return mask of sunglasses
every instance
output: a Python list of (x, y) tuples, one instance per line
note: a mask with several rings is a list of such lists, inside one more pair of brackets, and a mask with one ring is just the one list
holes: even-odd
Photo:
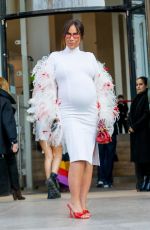
[(68, 31), (65, 35), (66, 40), (67, 39), (70, 39), (72, 36), (74, 39), (78, 39), (80, 35), (78, 32), (74, 33), (69, 33)]

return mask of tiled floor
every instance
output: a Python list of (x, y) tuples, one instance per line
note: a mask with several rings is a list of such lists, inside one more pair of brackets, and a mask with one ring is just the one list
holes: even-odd
[(138, 193), (134, 190), (117, 190), (113, 189), (105, 191), (102, 189), (100, 193), (98, 189), (89, 193), (89, 199), (88, 206), (92, 214), (92, 218), (88, 220), (84, 220), (70, 219), (68, 216), (68, 211), (66, 207), (66, 204), (69, 199), (69, 193), (63, 193), (61, 199), (53, 200), (46, 200), (46, 193), (40, 194), (23, 194), (27, 197), (25, 201), (13, 201), (11, 196), (4, 197), (0, 197), (0, 230), (7, 230), (5, 229), (14, 230), (47, 230), (52, 229), (57, 230), (73, 230), (77, 229), (82, 230), (150, 230), (150, 193), (148, 192)]

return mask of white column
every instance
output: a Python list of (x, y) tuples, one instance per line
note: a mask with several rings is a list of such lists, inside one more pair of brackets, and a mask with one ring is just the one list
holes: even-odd
[[(42, 56), (48, 55), (50, 51), (49, 28), (49, 23), (48, 16), (43, 16), (45, 17), (37, 17), (26, 19), (21, 19), (21, 35), (22, 53), (24, 62), (24, 67), (28, 67), (27, 59), (27, 55), (32, 57), (34, 61), (33, 64), (34, 66), (38, 60), (42, 58)], [(27, 184), (27, 188), (32, 188), (32, 172), (31, 141), (31, 134), (29, 130), (30, 126), (29, 122), (26, 121), (25, 126), (25, 137), (26, 143), (25, 141), (26, 149), (26, 166)], [(29, 71), (27, 68), (23, 70), (24, 75), (26, 75), (26, 79), (23, 84), (24, 88), (24, 106), (26, 107), (28, 106), (27, 102), (29, 98), (29, 83), (28, 81)]]
[(127, 32), (126, 17), (126, 16), (124, 13), (123, 22), (124, 38), (124, 45), (125, 59), (126, 75), (126, 81), (127, 95), (127, 99), (131, 99), (130, 83), (129, 67), (129, 60), (128, 47)]
[(113, 42), (114, 58), (114, 67), (115, 79), (116, 87), (115, 85), (117, 95), (120, 94), (122, 94), (123, 90), (122, 83), (122, 76), (121, 65), (121, 61), (120, 44), (119, 33), (119, 29), (118, 14), (113, 13), (112, 16), (112, 26), (113, 30), (112, 28), (113, 34)]
[[(29, 94), (29, 77), (28, 64), (28, 60), (27, 55), (28, 57), (27, 50), (27, 38), (26, 23), (26, 19), (20, 19), (20, 25), (21, 43), (21, 48), (22, 62), (22, 66), (23, 84), (23, 98), (24, 116), (24, 139), (25, 137), (24, 144), (24, 152), (26, 156), (25, 158), (26, 162), (26, 177), (27, 187), (28, 189), (32, 189), (33, 185), (32, 176), (32, 162), (31, 143), (31, 134), (30, 123), (27, 121), (26, 116), (26, 110), (28, 106)], [(20, 10), (24, 10), (25, 8), (25, 2), (21, 0), (20, 1)]]
[(7, 11), (7, 15), (8, 14), (16, 13), (16, 8), (15, 1), (10, 0), (12, 1), (9, 0), (9, 1), (6, 0)]
[(0, 76), (2, 76), (2, 60), (1, 56), (2, 52), (1, 42), (1, 38), (2, 34), (0, 32)]

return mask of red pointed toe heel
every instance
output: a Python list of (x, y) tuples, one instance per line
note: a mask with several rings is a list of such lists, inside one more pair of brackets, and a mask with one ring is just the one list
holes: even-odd
[(68, 209), (69, 207), (70, 218), (81, 219), (88, 219), (91, 217), (82, 212), (74, 212), (71, 206), (69, 205), (71, 204), (67, 204)]
[(84, 209), (83, 212), (83, 214), (85, 214), (89, 215), (90, 218), (92, 216), (89, 210), (88, 209)]

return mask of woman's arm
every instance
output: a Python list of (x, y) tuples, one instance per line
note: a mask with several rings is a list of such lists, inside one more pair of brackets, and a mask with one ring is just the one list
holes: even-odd
[(8, 101), (6, 101), (3, 107), (2, 114), (2, 124), (4, 128), (4, 130), (7, 136), (9, 143), (8, 143), (11, 147), (11, 148), (14, 153), (18, 151), (17, 134), (16, 125), (16, 121), (15, 121), (13, 109), (10, 102)]
[(29, 122), (34, 122), (34, 127), (33, 131), (36, 136), (36, 141), (41, 140), (45, 140), (51, 142), (52, 138), (51, 126), (52, 126), (54, 119), (59, 118), (58, 116), (59, 112), (58, 113), (59, 102), (57, 99), (57, 85), (55, 80), (54, 67), (55, 63), (54, 62), (53, 52), (49, 57), (44, 57), (39, 61), (37, 63), (33, 70), (34, 79), (33, 86), (33, 92), (32, 97), (29, 101), (30, 107), (27, 111), (29, 115), (27, 118)]
[(95, 78), (95, 82), (97, 93), (98, 108), (99, 112), (99, 121), (103, 121), (106, 128), (110, 135), (112, 135), (114, 128), (114, 124), (119, 115), (119, 111), (118, 110), (116, 97), (114, 93), (114, 85), (112, 81), (112, 77), (110, 75), (107, 71), (104, 65), (99, 62), (96, 64), (98, 65), (97, 72)]

